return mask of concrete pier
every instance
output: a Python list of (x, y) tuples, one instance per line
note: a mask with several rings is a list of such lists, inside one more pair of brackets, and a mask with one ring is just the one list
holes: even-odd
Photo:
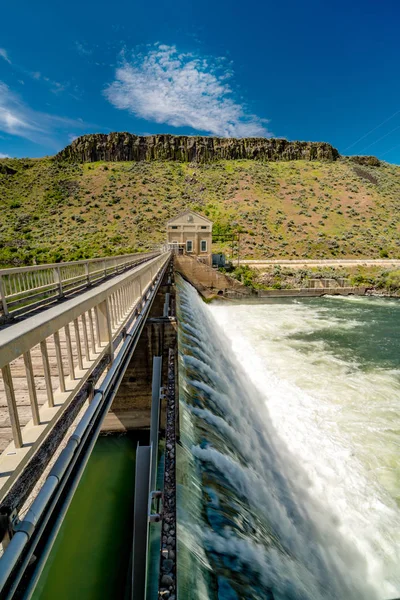
[[(167, 381), (168, 349), (176, 346), (177, 328), (175, 316), (175, 296), (172, 273), (167, 271), (154, 301), (148, 318), (132, 359), (126, 371), (110, 411), (106, 417), (102, 427), (102, 433), (123, 432), (134, 429), (150, 428), (151, 406), (152, 395), (150, 383), (152, 379), (153, 356), (162, 356), (162, 382)], [(161, 410), (161, 425), (165, 420), (165, 410)], [(168, 302), (168, 315), (164, 316), (166, 305), (166, 298)]]

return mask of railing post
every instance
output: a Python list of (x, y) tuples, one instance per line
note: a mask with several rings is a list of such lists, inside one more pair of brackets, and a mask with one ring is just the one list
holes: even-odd
[(80, 336), (79, 325), (78, 319), (76, 317), (73, 322), (74, 326), (75, 338), (77, 354), (78, 362), (78, 368), (83, 371), (83, 365), (82, 352)]
[(34, 425), (40, 425), (40, 417), (35, 384), (34, 375), (30, 350), (23, 355), (25, 367), (28, 386), (29, 395), (31, 406), (32, 413), (32, 417)]
[(11, 370), (8, 364), (1, 369), (7, 401), (8, 409), (11, 425), (14, 443), (16, 448), (21, 448), (23, 444), (19, 419), (15, 395), (12, 379)]
[(63, 292), (62, 283), (61, 272), (59, 267), (55, 267), (53, 270), (53, 274), (54, 282), (57, 285), (58, 289), (58, 295), (60, 299), (64, 296)]
[(96, 308), (96, 312), (99, 330), (100, 343), (104, 343), (109, 346), (109, 352), (111, 359), (111, 363), (113, 360), (112, 333), (111, 320), (109, 298), (100, 303)]
[(50, 366), (47, 347), (46, 339), (40, 342), (40, 347), (44, 372), (45, 384), (47, 396), (48, 404), (50, 408), (54, 407), (54, 397), (53, 393), (51, 375)]
[(56, 356), (58, 373), (59, 377), (59, 384), (61, 393), (66, 391), (65, 384), (64, 367), (63, 369), (62, 354), (60, 340), (59, 333), (60, 332), (56, 331), (53, 336), (55, 345)]
[(89, 262), (86, 262), (84, 265), (86, 277), (88, 287), (91, 283), (90, 278), (89, 266)]
[(2, 306), (2, 310), (5, 317), (7, 317), (9, 313), (6, 300), (5, 294), (5, 290), (1, 274), (0, 276), (0, 298)]
[(72, 346), (70, 328), (69, 329), (69, 324), (66, 324), (64, 328), (66, 340), (67, 352), (69, 371), (69, 377), (71, 381), (75, 379), (75, 370), (74, 363)]

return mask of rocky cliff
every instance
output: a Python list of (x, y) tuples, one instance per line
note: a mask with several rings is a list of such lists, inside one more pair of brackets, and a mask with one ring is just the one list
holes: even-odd
[(323, 161), (334, 161), (340, 157), (338, 151), (328, 143), (318, 142), (291, 142), (284, 139), (266, 138), (226, 138), (191, 136), (157, 135), (143, 137), (124, 132), (107, 134), (90, 134), (79, 137), (57, 155), (58, 159), (80, 162), (111, 161), (137, 161), (168, 160), (184, 162), (197, 162), (201, 163), (210, 162), (222, 159), (251, 159), (263, 161), (316, 160)]
[(357, 156), (351, 156), (350, 155), (349, 160), (363, 166), (370, 166), (377, 167), (381, 166), (381, 162), (377, 157), (373, 156), (359, 156), (355, 155)]

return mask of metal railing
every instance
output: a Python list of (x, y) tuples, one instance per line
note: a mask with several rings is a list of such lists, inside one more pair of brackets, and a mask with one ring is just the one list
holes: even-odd
[[(169, 256), (169, 252), (157, 266), (157, 271), (142, 299), (140, 313), (135, 320), (130, 319), (126, 327), (126, 334), (119, 351), (107, 375), (95, 393), (94, 397), (49, 473), (37, 496), (22, 521), (15, 517), (12, 521), (13, 534), (0, 560), (0, 594), (2, 598), (14, 598), (16, 594), (31, 597), (55, 540), (61, 523), (65, 515), (101, 429), (101, 425), (110, 407), (135, 350), (158, 288), (162, 281)], [(160, 396), (159, 383), (157, 379), (158, 401)], [(41, 542), (41, 551), (37, 555), (37, 547)], [(147, 522), (147, 501), (145, 517)], [(33, 562), (32, 558), (34, 552), (36, 557)]]
[[(5, 485), (6, 477), (21, 469), (97, 366), (107, 354), (113, 362), (115, 351), (115, 341), (126, 325), (139, 315), (142, 304), (153, 282), (170, 257), (170, 253), (164, 253), (97, 287), (20, 323), (15, 324), (0, 333), (0, 400), (6, 400), (13, 441), (0, 458), (0, 484), (2, 497), (10, 482)], [(22, 430), (21, 412), (27, 426)]]
[(76, 261), (16, 268), (0, 269), (0, 322), (20, 315), (36, 308), (77, 292), (101, 281), (112, 275), (118, 274), (159, 254), (159, 252), (152, 252), (148, 253), (140, 253)]

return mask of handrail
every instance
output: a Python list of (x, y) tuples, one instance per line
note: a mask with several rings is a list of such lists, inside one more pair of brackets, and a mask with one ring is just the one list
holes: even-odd
[(8, 320), (65, 297), (101, 281), (114, 274), (118, 274), (131, 267), (159, 255), (160, 251), (155, 252), (139, 253), (83, 260), (5, 269), (0, 269), (0, 322)]
[[(59, 528), (60, 518), (64, 516), (100, 431), (101, 423), (110, 406), (135, 349), (142, 329), (165, 270), (165, 260), (149, 287), (149, 293), (144, 302), (141, 313), (133, 324), (129, 324), (126, 338), (117, 357), (93, 399), (52, 468), (38, 494), (23, 520), (19, 522), (15, 532), (0, 561), (0, 592), (3, 597), (12, 598), (29, 563), (35, 546), (33, 546), (20, 564), (20, 569), (7, 592), (4, 589), (13, 570), (24, 549), (33, 537), (43, 537), (47, 523), (44, 513), (58, 510), (56, 523), (47, 534), (48, 536), (43, 553), (37, 559), (36, 567), (28, 586), (26, 597), (30, 597), (50, 551)], [(76, 465), (76, 470), (71, 469)]]
[[(138, 279), (138, 276), (144, 273), (156, 263), (157, 259), (152, 260), (136, 268), (134, 272), (102, 284), (86, 293), (73, 298), (67, 303), (52, 307), (45, 312), (18, 323), (0, 332), (0, 369), (38, 344), (45, 338), (50, 336), (82, 314), (90, 310), (114, 294), (125, 280)], [(162, 259), (166, 255), (161, 255)]]
[[(103, 358), (108, 356), (112, 362), (114, 355), (114, 342), (132, 316), (139, 313), (141, 304), (157, 275), (170, 258), (170, 252), (155, 257), (117, 277), (65, 302), (11, 326), (0, 332), (0, 370), (4, 388), (0, 394), (7, 402), (13, 440), (9, 447), (0, 457), (0, 488), (6, 474), (15, 470), (15, 465), (26, 459), (43, 439)], [(22, 430), (20, 414), (28, 396), (33, 419)], [(44, 401), (44, 405), (39, 409), (39, 398)], [(0, 493), (4, 492), (4, 484)]]
[(140, 252), (136, 253), (117, 255), (104, 257), (97, 257), (90, 259), (82, 259), (74, 261), (69, 261), (54, 263), (48, 263), (23, 267), (13, 267), (0, 269), (0, 275), (4, 275), (12, 273), (23, 272), (45, 269), (49, 268), (70, 266), (81, 265), (89, 263), (104, 262), (110, 262), (121, 259), (123, 262), (124, 258), (128, 260), (132, 257), (160, 254), (157, 250), (153, 252), (143, 253)]

